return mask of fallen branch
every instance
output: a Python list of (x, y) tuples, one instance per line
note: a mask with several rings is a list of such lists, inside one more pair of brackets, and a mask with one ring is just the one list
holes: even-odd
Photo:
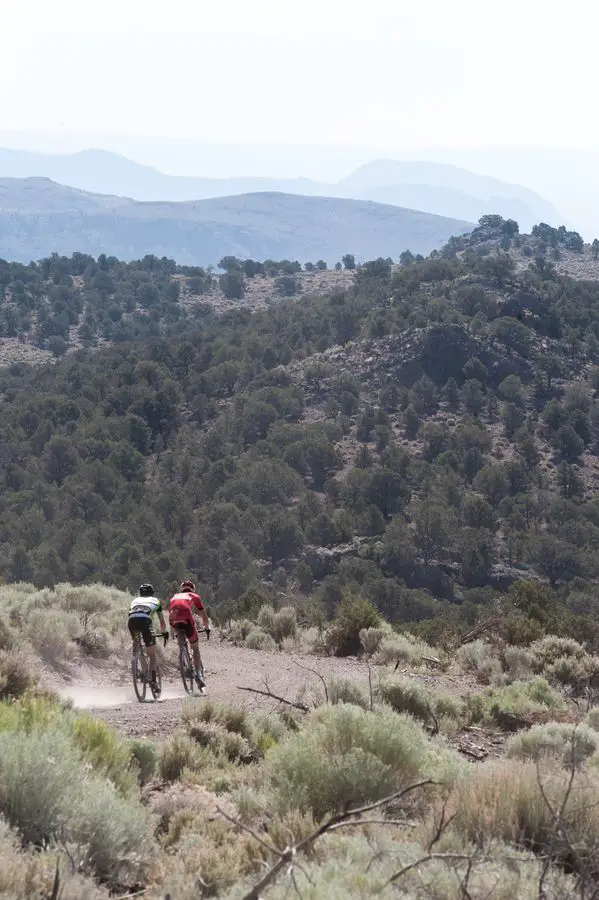
[(398, 801), (410, 793), (421, 788), (438, 784), (428, 779), (409, 786), (383, 798), (354, 809), (349, 809), (333, 815), (309, 835), (294, 845), (289, 846), (281, 851), (271, 845), (244, 823), (231, 817), (222, 811), (218, 810), (226, 819), (251, 835), (278, 858), (274, 864), (264, 875), (240, 900), (259, 900), (263, 891), (278, 875), (282, 870), (288, 867), (290, 877), (292, 877), (297, 854), (308, 849), (321, 837), (327, 833), (336, 830), (350, 820), (354, 819), (356, 825), (361, 824), (358, 818), (366, 813)]
[(324, 677), (316, 670), (310, 667), (301, 664), (295, 660), (292, 660), (293, 663), (301, 669), (312, 674), (317, 676), (320, 680), (323, 686), (325, 697), (327, 705), (329, 702), (329, 698), (327, 685)]
[(238, 690), (249, 692), (264, 696), (304, 712), (308, 712), (310, 711), (309, 707), (304, 704), (291, 701), (274, 693), (268, 689), (264, 690), (249, 687), (237, 686)]

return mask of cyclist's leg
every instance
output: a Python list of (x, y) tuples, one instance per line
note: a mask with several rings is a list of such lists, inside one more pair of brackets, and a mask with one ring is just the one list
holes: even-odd
[(196, 626), (195, 621), (192, 616), (192, 621), (190, 625), (192, 633), (188, 635), (190, 646), (192, 650), (194, 666), (199, 686), (203, 688), (205, 683), (201, 674), (202, 672), (202, 666), (199, 648), (199, 637)]
[(142, 636), (147, 649), (150, 668), (150, 678), (152, 683), (156, 682), (157, 669), (156, 656), (156, 640), (151, 621), (148, 616), (147, 620), (144, 618), (143, 625)]

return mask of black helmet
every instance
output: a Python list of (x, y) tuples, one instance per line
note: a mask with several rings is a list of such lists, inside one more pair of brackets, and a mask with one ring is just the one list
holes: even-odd
[(154, 587), (150, 584), (146, 583), (141, 585), (139, 589), (139, 596), (144, 597), (154, 596)]

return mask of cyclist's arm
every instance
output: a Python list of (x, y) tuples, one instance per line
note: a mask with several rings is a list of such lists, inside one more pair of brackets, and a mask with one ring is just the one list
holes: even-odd
[(156, 610), (156, 613), (158, 617), (162, 633), (167, 632), (167, 628), (162, 607), (160, 604)]
[(194, 602), (195, 611), (196, 615), (200, 618), (204, 627), (209, 630), (210, 628), (210, 623), (206, 612), (202, 602), (198, 597), (198, 600)]

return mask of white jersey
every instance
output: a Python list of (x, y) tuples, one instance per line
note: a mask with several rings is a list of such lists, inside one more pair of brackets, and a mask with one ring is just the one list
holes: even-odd
[(136, 617), (143, 616), (149, 618), (154, 614), (162, 611), (162, 606), (160, 600), (155, 597), (151, 596), (149, 597), (138, 597), (133, 600), (130, 606), (129, 617)]

